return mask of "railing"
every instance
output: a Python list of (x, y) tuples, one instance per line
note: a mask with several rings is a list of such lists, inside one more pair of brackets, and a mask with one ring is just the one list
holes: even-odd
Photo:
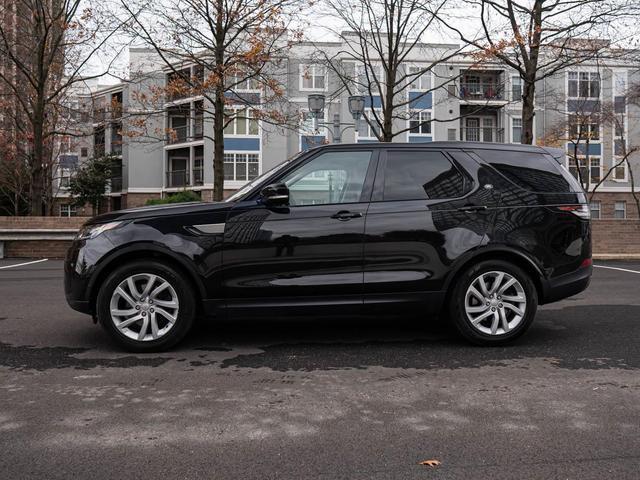
[(120, 176), (116, 177), (112, 177), (110, 180), (110, 192), (113, 193), (118, 193), (122, 191), (122, 178), (123, 177)]
[(204, 182), (203, 181), (203, 168), (194, 168), (193, 171), (193, 185), (196, 186), (202, 186)]
[(170, 188), (175, 187), (183, 187), (190, 186), (189, 177), (189, 171), (183, 170), (175, 170), (166, 172), (166, 186)]
[(189, 124), (184, 126), (176, 127), (172, 127), (166, 135), (166, 142), (169, 144), (176, 144), (199, 140), (203, 139), (203, 134), (202, 127), (198, 128), (197, 124), (193, 135), (190, 134), (190, 128)]
[(465, 100), (505, 100), (505, 91), (504, 84), (500, 83), (461, 83), (459, 87), (459, 98)]
[(504, 128), (486, 127), (463, 127), (461, 130), (462, 141), (479, 142), (495, 142), (500, 143), (504, 142)]

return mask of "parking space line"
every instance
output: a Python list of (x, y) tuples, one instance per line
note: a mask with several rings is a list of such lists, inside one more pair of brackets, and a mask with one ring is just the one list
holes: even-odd
[(0, 266), (0, 270), (5, 269), (34, 264), (44, 262), (48, 260), (47, 258), (43, 259), (27, 262), (16, 264), (5, 266)]
[(601, 268), (609, 269), (627, 272), (632, 273), (640, 274), (640, 271), (632, 270), (623, 268), (606, 266), (598, 265), (594, 265), (594, 267)]

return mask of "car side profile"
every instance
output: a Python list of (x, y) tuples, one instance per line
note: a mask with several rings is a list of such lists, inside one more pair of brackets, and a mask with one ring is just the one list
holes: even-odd
[(70, 248), (65, 262), (65, 293), (70, 307), (92, 315), (124, 349), (141, 352), (166, 350), (184, 338), (197, 316), (376, 314), (384, 308), (407, 308), (427, 317), (444, 313), (467, 340), (480, 345), (501, 345), (522, 335), (533, 321), (538, 305), (553, 302), (583, 291), (589, 284), (592, 269), (589, 212), (586, 195), (564, 166), (561, 151), (530, 146), (455, 142), (436, 142), (425, 144), (331, 144), (303, 153), (267, 172), (222, 202), (181, 204), (138, 208), (99, 215), (85, 224)]

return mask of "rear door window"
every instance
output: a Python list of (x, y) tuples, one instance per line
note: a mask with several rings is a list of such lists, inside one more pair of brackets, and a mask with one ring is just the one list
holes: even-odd
[(464, 194), (465, 186), (465, 178), (452, 162), (441, 152), (435, 151), (414, 151), (388, 150), (384, 171), (383, 201), (434, 199), (444, 199), (460, 197)]
[(475, 153), (483, 160), (512, 182), (524, 189), (535, 192), (562, 193), (571, 193), (576, 191), (576, 186), (568, 181), (560, 165), (551, 157), (541, 153), (517, 151), (491, 150), (476, 150)]

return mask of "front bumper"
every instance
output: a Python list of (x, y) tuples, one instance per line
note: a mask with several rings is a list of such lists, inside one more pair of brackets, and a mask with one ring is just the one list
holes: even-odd
[(80, 273), (83, 269), (78, 267), (79, 255), (83, 242), (75, 240), (70, 247), (67, 253), (64, 264), (64, 285), (65, 297), (68, 304), (72, 309), (88, 314), (93, 314), (88, 295), (88, 288), (89, 278), (86, 274)]
[(543, 284), (543, 297), (539, 304), (545, 304), (561, 300), (568, 297), (575, 295), (583, 291), (589, 286), (593, 268), (590, 264), (589, 266), (580, 268), (576, 271), (546, 280)]

